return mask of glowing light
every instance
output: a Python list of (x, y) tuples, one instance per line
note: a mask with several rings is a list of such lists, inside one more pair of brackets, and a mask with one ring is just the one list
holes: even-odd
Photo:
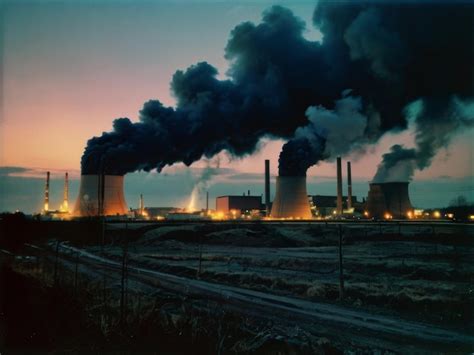
[(413, 213), (410, 211), (407, 212), (407, 217), (410, 219), (414, 218), (413, 217)]
[(415, 217), (419, 217), (423, 216), (423, 212), (425, 212), (421, 209), (415, 209), (414, 211), (414, 215)]
[(469, 220), (474, 221), (474, 215), (469, 215)]
[(436, 218), (440, 218), (441, 217), (441, 213), (438, 211), (434, 211), (433, 213), (433, 217)]
[(446, 214), (446, 218), (447, 217), (451, 219), (454, 218), (454, 214), (453, 213), (450, 213)]
[(385, 219), (392, 219), (392, 215), (388, 213), (385, 213), (384, 216)]
[(197, 211), (196, 201), (197, 201), (199, 193), (199, 189), (197, 185), (195, 186), (194, 186), (193, 190), (191, 193), (191, 197), (188, 204), (188, 207), (186, 207), (186, 211), (189, 212), (193, 212)]
[(364, 211), (364, 215), (365, 217), (369, 217), (369, 212), (368, 211)]

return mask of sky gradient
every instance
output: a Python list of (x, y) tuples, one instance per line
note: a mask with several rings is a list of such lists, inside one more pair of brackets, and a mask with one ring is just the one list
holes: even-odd
[[(1, 187), (0, 210), (20, 208), (28, 212), (38, 210), (41, 205), (44, 171), (51, 170), (59, 185), (63, 171), (71, 171), (71, 199), (76, 197), (81, 154), (88, 139), (110, 129), (113, 118), (128, 117), (135, 121), (144, 102), (155, 97), (167, 105), (174, 105), (175, 101), (169, 90), (169, 82), (174, 72), (200, 61), (206, 61), (218, 68), (222, 79), (228, 67), (223, 55), (229, 32), (242, 21), (258, 22), (263, 10), (274, 4), (283, 4), (307, 22), (307, 37), (319, 41), (322, 35), (311, 24), (314, 1), (176, 1), (25, 1), (7, 2), (3, 9), (2, 88), (2, 107), (0, 131), (0, 177)], [(453, 198), (461, 194), (473, 201), (473, 131), (469, 130), (456, 137), (450, 147), (440, 151), (429, 168), (417, 173), (411, 186), (411, 194), (414, 204), (423, 207), (446, 205)], [(144, 193), (150, 205), (177, 205), (187, 198), (202, 162), (198, 162), (190, 169), (180, 165), (165, 170), (163, 175), (131, 174), (126, 179), (126, 195), (130, 205), (135, 207), (139, 193)], [(223, 173), (216, 176), (211, 189), (215, 195), (239, 193), (250, 189), (259, 195), (264, 190), (255, 174), (263, 174), (263, 159), (271, 159), (272, 174), (277, 175), (277, 160), (283, 141), (266, 141), (259, 152), (243, 159), (232, 159), (222, 152), (220, 166)], [(356, 194), (361, 197), (366, 195), (369, 181), (374, 174), (382, 155), (396, 142), (412, 146), (413, 134), (409, 130), (399, 134), (388, 134), (363, 154), (344, 158), (353, 160), (353, 177), (356, 181)], [(334, 194), (335, 165), (331, 162), (326, 162), (309, 169), (309, 194)], [(148, 182), (146, 189), (140, 186), (143, 179)], [(12, 171), (4, 167), (17, 167), (22, 169)], [(174, 189), (173, 181), (180, 183)]]

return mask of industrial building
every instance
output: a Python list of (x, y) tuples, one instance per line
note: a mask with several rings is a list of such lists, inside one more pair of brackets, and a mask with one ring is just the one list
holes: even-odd
[(388, 219), (395, 218), (399, 219), (412, 218), (414, 210), (409, 198), (408, 188), (409, 182), (388, 182), (386, 183), (372, 183), (371, 182), (367, 200), (367, 217), (380, 219), (383, 218)]
[(276, 218), (284, 218), (307, 219), (312, 218), (312, 215), (308, 199), (306, 185), (306, 176), (278, 176), (276, 182), (276, 192), (271, 211), (271, 217)]
[(236, 195), (220, 196), (216, 198), (216, 210), (218, 213), (222, 213), (226, 215), (231, 214), (232, 212), (242, 214), (249, 213), (252, 211), (260, 211), (265, 208), (262, 204), (262, 196), (251, 196), (249, 192), (249, 194), (240, 196)]
[[(310, 204), (315, 216), (321, 217), (325, 217), (333, 215), (337, 212), (337, 195), (310, 195), (309, 198)], [(351, 196), (351, 199), (349, 201), (348, 196), (343, 195), (342, 200), (343, 214), (347, 214), (352, 213), (355, 211), (362, 211), (362, 204), (358, 201), (356, 196)]]
[(89, 217), (92, 216), (109, 216), (126, 215), (128, 210), (124, 195), (124, 176), (116, 175), (81, 175), (79, 193), (75, 204), (74, 213), (75, 216)]

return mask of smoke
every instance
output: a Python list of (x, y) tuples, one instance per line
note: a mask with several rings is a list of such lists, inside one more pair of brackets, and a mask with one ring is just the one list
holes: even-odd
[(383, 154), (381, 163), (378, 167), (377, 171), (373, 179), (373, 182), (403, 182), (411, 180), (414, 173), (417, 153), (415, 149), (410, 149), (406, 148), (401, 145), (396, 144), (391, 147), (389, 153)]
[(390, 152), (383, 155), (382, 160), (372, 181), (379, 182), (408, 181), (412, 179), (416, 169), (422, 170), (429, 167), (438, 150), (448, 146), (454, 136), (461, 130), (471, 128), (474, 124), (474, 113), (469, 111), (465, 104), (456, 97), (452, 97), (445, 100), (420, 100), (421, 107), (415, 115), (414, 119), (415, 141), (415, 148), (405, 148), (400, 145), (395, 145), (390, 148)]
[[(323, 159), (349, 152), (345, 147), (362, 148), (366, 144), (375, 142), (387, 131), (406, 129), (408, 121), (402, 111), (408, 103), (424, 98), (426, 114), (420, 116), (417, 132), (420, 149), (430, 145), (421, 130), (439, 124), (447, 117), (440, 112), (449, 112), (449, 98), (455, 95), (461, 100), (473, 97), (473, 55), (473, 5), (457, 3), (395, 3), (374, 1), (360, 2), (338, 2), (320, 0), (312, 19), (323, 35), (322, 43), (304, 39), (305, 24), (288, 9), (276, 5), (265, 11), (259, 24), (245, 22), (233, 28), (225, 50), (225, 58), (231, 62), (227, 80), (217, 80), (217, 69), (204, 61), (174, 74), (170, 89), (177, 100), (176, 108), (165, 107), (157, 100), (148, 101), (140, 112), (138, 123), (126, 118), (115, 119), (112, 130), (89, 140), (81, 162), (83, 175), (104, 171), (110, 174), (122, 174), (137, 170), (160, 170), (179, 161), (189, 165), (203, 157), (208, 159), (225, 149), (230, 155), (240, 157), (253, 153), (262, 137), (289, 139), (280, 156), (280, 173), (290, 175), (303, 175), (308, 167)], [(431, 148), (432, 153), (449, 142), (451, 132), (445, 140), (438, 140)], [(352, 88), (350, 100), (345, 93), (340, 100), (340, 92)], [(443, 129), (452, 130), (456, 125), (446, 124)]]
[(349, 96), (345, 97), (351, 91), (345, 91), (342, 98), (336, 101), (334, 110), (327, 109), (322, 106), (312, 106), (307, 109), (306, 114), (309, 122), (306, 126), (298, 128), (295, 133), (293, 138), (284, 145), (280, 154), (279, 161), (279, 176), (305, 176), (308, 168), (321, 160), (333, 158), (347, 153), (357, 145), (363, 144), (366, 132), (368, 128), (368, 117), (360, 113), (362, 106), (361, 98)]
[(186, 211), (193, 212), (197, 210), (197, 203), (200, 197), (205, 193), (209, 186), (214, 176), (215, 176), (219, 173), (220, 165), (220, 160), (218, 156), (213, 160), (205, 160), (206, 165), (199, 176), (195, 182), (188, 205)]

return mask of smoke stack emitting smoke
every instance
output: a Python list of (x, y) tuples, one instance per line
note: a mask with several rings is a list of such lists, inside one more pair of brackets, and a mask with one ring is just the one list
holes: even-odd
[(288, 9), (276, 5), (265, 11), (260, 24), (246, 22), (234, 27), (225, 50), (225, 57), (230, 61), (229, 80), (217, 80), (217, 70), (208, 63), (202, 62), (174, 74), (170, 87), (177, 100), (177, 108), (165, 107), (157, 99), (146, 102), (140, 112), (139, 122), (132, 123), (128, 118), (115, 119), (112, 130), (89, 140), (82, 159), (82, 174), (99, 174), (120, 175), (138, 170), (160, 170), (179, 161), (189, 166), (203, 157), (210, 158), (224, 150), (235, 156), (244, 156), (255, 151), (262, 137), (289, 139), (280, 154), (279, 171), (280, 176), (305, 176), (307, 169), (321, 160), (330, 159), (375, 142), (387, 131), (405, 129), (407, 125), (404, 108), (418, 99), (422, 106), (415, 118), (416, 146), (413, 150), (396, 145), (385, 155), (375, 179), (389, 179), (388, 172), (401, 166), (406, 175), (429, 166), (438, 149), (447, 145), (454, 133), (463, 127), (472, 125), (472, 117), (468, 116), (464, 103), (473, 98), (472, 4), (452, 3), (399, 4), (370, 1), (362, 3), (319, 1), (312, 19), (323, 35), (322, 43), (304, 39), (305, 24)]

